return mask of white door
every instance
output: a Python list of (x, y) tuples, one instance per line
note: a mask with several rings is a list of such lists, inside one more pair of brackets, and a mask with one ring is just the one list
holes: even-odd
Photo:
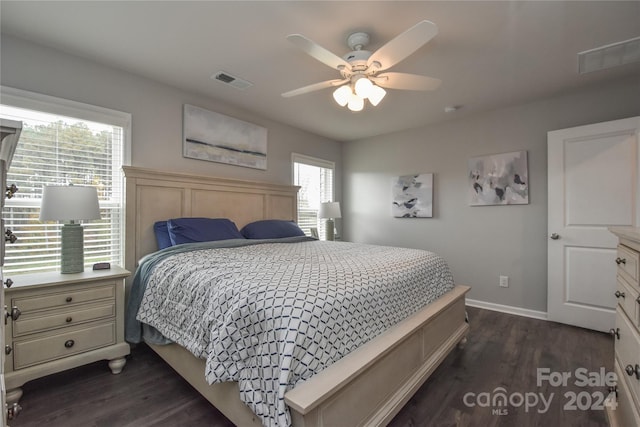
[(607, 230), (611, 226), (638, 226), (640, 221), (639, 148), (640, 117), (626, 119), (548, 132), (548, 302), (547, 307), (549, 320), (606, 332), (615, 325), (616, 252), (617, 238)]

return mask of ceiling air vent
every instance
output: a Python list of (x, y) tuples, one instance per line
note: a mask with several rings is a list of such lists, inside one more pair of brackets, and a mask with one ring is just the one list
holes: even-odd
[(631, 39), (588, 50), (578, 53), (578, 72), (582, 74), (628, 64), (636, 62), (640, 62), (640, 37), (636, 37)]
[(243, 79), (234, 76), (229, 73), (223, 71), (219, 71), (211, 76), (211, 78), (217, 80), (234, 87), (238, 89), (245, 89), (253, 85), (253, 83)]

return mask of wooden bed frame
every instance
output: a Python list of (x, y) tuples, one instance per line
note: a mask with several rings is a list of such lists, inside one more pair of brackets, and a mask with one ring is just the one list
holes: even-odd
[[(414, 314), (285, 394), (285, 401), (289, 407), (293, 423), (295, 427), (385, 425), (390, 421), (450, 352), (458, 345), (464, 345), (469, 328), (465, 320), (465, 295), (470, 287), (457, 285), (454, 289)], [(252, 221), (263, 219), (297, 220), (297, 193), (299, 187), (166, 172), (123, 166), (126, 178), (126, 268), (132, 272), (142, 256), (157, 250), (153, 229), (154, 222), (179, 217), (223, 217), (232, 219), (239, 228)], [(176, 343), (168, 346), (149, 346), (156, 352), (208, 400), (237, 426), (261, 425), (261, 421), (239, 398), (238, 384), (234, 382), (209, 385), (205, 379), (205, 360), (197, 358)]]

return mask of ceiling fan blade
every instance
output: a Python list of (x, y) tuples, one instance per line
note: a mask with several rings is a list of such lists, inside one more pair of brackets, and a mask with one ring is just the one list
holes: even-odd
[(284, 93), (283, 92), (281, 96), (286, 98), (295, 96), (319, 90), (330, 87), (335, 87), (350, 81), (349, 79), (335, 79), (321, 82), (306, 86), (290, 91)]
[(371, 55), (367, 62), (370, 67), (375, 62), (380, 63), (379, 71), (388, 69), (401, 61), (410, 55), (437, 35), (438, 29), (436, 25), (430, 21), (424, 20), (415, 25), (388, 42)]
[(286, 37), (288, 40), (319, 61), (337, 70), (347, 69), (351, 71), (351, 67), (349, 63), (340, 57), (300, 34), (293, 34)]
[(406, 90), (420, 90), (425, 91), (438, 89), (442, 82), (440, 79), (424, 76), (412, 74), (392, 72), (386, 72), (371, 78), (376, 84), (384, 88)]

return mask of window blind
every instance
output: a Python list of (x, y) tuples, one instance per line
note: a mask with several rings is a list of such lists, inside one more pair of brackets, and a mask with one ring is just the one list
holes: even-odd
[(334, 163), (316, 158), (293, 154), (294, 184), (301, 187), (298, 193), (298, 225), (307, 235), (311, 235), (311, 228), (317, 228), (320, 236), (325, 236), (326, 221), (318, 219), (318, 214), (320, 203), (334, 201)]
[(40, 205), (43, 185), (81, 185), (97, 187), (100, 206), (101, 219), (84, 224), (84, 253), (86, 265), (104, 261), (123, 264), (123, 181), (121, 171), (124, 149), (124, 128), (119, 126), (6, 105), (0, 105), (2, 117), (23, 122), (23, 129), (7, 177), (7, 183), (15, 183), (19, 190), (12, 198), (6, 200), (3, 215), (6, 227), (12, 230), (18, 239), (16, 243), (7, 245), (4, 271), (13, 274), (58, 270), (60, 263), (60, 229), (62, 224), (50, 222), (44, 223), (39, 221)]

